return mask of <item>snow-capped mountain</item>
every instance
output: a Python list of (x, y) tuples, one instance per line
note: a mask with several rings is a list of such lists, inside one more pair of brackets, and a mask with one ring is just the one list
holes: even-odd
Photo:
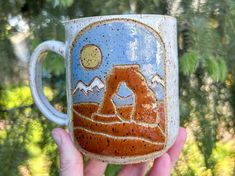
[(86, 95), (87, 95), (92, 92), (96, 90), (98, 90), (98, 91), (104, 88), (104, 84), (100, 78), (96, 77), (94, 77), (91, 82), (87, 85), (81, 81), (79, 81), (76, 85), (75, 89), (73, 90), (73, 94), (74, 94), (78, 91), (80, 91), (84, 93)]
[(157, 73), (156, 76), (155, 74), (151, 80), (151, 82), (152, 84), (157, 83), (161, 84), (164, 88), (165, 84), (164, 81)]

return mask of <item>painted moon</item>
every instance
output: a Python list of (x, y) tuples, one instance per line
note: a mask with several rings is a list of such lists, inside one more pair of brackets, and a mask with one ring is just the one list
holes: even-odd
[(90, 45), (86, 45), (81, 49), (80, 56), (80, 60), (83, 67), (87, 69), (96, 69), (101, 64), (102, 60), (102, 54), (100, 48), (98, 46), (89, 44)]

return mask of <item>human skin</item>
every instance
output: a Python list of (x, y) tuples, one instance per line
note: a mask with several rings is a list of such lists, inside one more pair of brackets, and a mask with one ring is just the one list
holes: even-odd
[[(83, 157), (81, 153), (77, 150), (72, 141), (68, 133), (64, 129), (56, 128), (52, 131), (52, 135), (58, 147), (60, 156), (60, 175), (63, 176), (102, 176), (104, 173), (107, 166), (107, 163), (95, 160), (90, 160), (86, 166), (84, 166), (83, 161)], [(171, 171), (179, 157), (181, 151), (186, 140), (186, 131), (184, 128), (180, 128), (177, 138), (175, 142), (171, 148), (164, 154), (160, 157), (155, 159), (151, 168), (148, 175), (151, 176), (170, 176)], [(148, 161), (143, 163), (124, 165), (122, 169), (118, 174), (118, 176), (141, 176), (145, 174), (148, 167)]]

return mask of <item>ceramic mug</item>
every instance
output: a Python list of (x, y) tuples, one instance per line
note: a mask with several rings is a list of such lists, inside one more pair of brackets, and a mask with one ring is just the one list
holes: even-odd
[[(33, 97), (36, 104), (43, 114), (50, 120), (61, 125), (66, 125), (73, 140), (79, 151), (91, 158), (101, 160), (105, 162), (125, 164), (142, 162), (162, 155), (175, 141), (179, 128), (178, 72), (176, 19), (170, 16), (152, 15), (115, 15), (111, 16), (90, 17), (77, 19), (64, 22), (65, 28), (65, 43), (57, 41), (47, 41), (40, 44), (35, 50), (32, 55), (29, 66), (30, 80), (30, 85)], [(42, 90), (40, 66), (43, 59), (42, 54), (48, 51), (51, 51), (63, 56), (66, 62), (67, 102), (68, 100), (67, 114), (60, 113), (51, 105), (45, 97)]]

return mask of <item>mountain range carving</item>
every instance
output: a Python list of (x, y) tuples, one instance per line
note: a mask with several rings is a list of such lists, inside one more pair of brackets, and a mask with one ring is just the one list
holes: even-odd
[(80, 91), (84, 93), (85, 95), (89, 95), (88, 94), (95, 91), (95, 90), (99, 90), (98, 91), (104, 88), (104, 84), (100, 78), (96, 77), (94, 77), (92, 81), (91, 80), (90, 84), (87, 85), (81, 81), (78, 81), (74, 90), (73, 93), (74, 94), (78, 91)]

